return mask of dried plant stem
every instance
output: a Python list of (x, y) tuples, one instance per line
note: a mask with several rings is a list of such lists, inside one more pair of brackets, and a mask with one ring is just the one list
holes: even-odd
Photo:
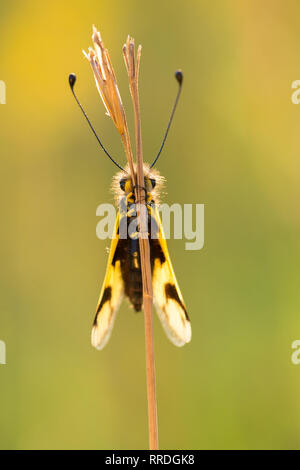
[(84, 53), (92, 67), (98, 89), (107, 113), (112, 119), (121, 137), (128, 162), (132, 180), (134, 185), (139, 229), (139, 240), (143, 290), (143, 300), (145, 324), (146, 360), (148, 407), (149, 437), (149, 445), (151, 450), (158, 450), (158, 442), (157, 413), (153, 338), (153, 323), (152, 308), (153, 300), (150, 255), (150, 248), (148, 236), (148, 213), (145, 202), (142, 144), (140, 110), (138, 87), (138, 80), (141, 51), (141, 46), (138, 47), (136, 61), (134, 40), (128, 37), (127, 41), (123, 48), (124, 57), (129, 79), (129, 85), (133, 103), (134, 111), (136, 138), (136, 178), (134, 169), (133, 156), (126, 116), (117, 84), (116, 78), (108, 52), (104, 45), (99, 32), (93, 26), (93, 37), (94, 49), (90, 48), (88, 54)]
[(153, 315), (152, 311), (153, 303), (152, 280), (150, 257), (150, 248), (148, 236), (147, 209), (145, 203), (144, 178), (140, 111), (139, 95), (138, 90), (138, 82), (139, 68), (141, 53), (141, 46), (138, 47), (137, 54), (137, 58), (135, 63), (135, 53), (134, 40), (128, 37), (127, 41), (123, 49), (124, 58), (129, 78), (129, 85), (133, 103), (135, 124), (136, 142), (137, 180), (137, 184), (135, 189), (137, 205), (137, 213), (139, 224), (139, 231), (140, 235), (139, 240), (141, 265), (143, 288), (143, 300), (145, 324), (146, 362), (147, 386), (148, 410), (149, 438), (149, 446), (150, 450), (158, 450), (158, 445), (157, 407), (156, 394), (155, 372), (154, 355), (153, 326)]
[(126, 123), (125, 131), (121, 136), (122, 143), (123, 145), (129, 166), (130, 171), (133, 183), (133, 185), (136, 185), (134, 169), (133, 160), (132, 150), (131, 146), (129, 133), (128, 128)]

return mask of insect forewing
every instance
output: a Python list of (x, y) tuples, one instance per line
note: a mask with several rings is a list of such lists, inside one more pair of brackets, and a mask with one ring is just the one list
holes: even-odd
[(121, 272), (120, 260), (114, 261), (114, 257), (119, 241), (118, 229), (119, 227), (119, 213), (117, 216), (114, 233), (110, 249), (106, 273), (99, 299), (92, 331), (91, 342), (94, 347), (100, 350), (104, 348), (108, 341), (112, 330), (116, 314), (122, 300), (124, 293), (124, 284)]
[(157, 209), (155, 209), (155, 218), (159, 227), (159, 233), (158, 238), (164, 258), (158, 257), (154, 259), (153, 272), (152, 277), (154, 302), (157, 312), (168, 338), (177, 346), (182, 346), (191, 341), (191, 326), (182, 295), (177, 282), (170, 258), (159, 214)]

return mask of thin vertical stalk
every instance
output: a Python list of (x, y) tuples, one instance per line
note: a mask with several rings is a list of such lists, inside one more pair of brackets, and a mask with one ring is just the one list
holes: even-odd
[(150, 450), (158, 450), (157, 402), (156, 393), (153, 330), (153, 311), (152, 313), (153, 302), (152, 281), (150, 255), (150, 249), (148, 233), (147, 209), (145, 203), (144, 178), (141, 125), (139, 95), (138, 90), (138, 76), (141, 53), (141, 46), (138, 47), (136, 63), (135, 60), (135, 53), (134, 40), (128, 37), (126, 44), (123, 48), (123, 52), (126, 66), (128, 73), (130, 90), (133, 102), (134, 112), (136, 144), (137, 178), (136, 193), (137, 211), (140, 235), (139, 240), (141, 265), (143, 288), (143, 300), (145, 323), (146, 368), (147, 382), (148, 415), (149, 437), (149, 446)]

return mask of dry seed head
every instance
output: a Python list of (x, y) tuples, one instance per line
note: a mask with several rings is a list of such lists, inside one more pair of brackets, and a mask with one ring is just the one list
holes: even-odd
[(97, 87), (106, 110), (106, 114), (111, 117), (118, 131), (122, 135), (124, 135), (127, 124), (126, 123), (125, 113), (118, 87), (115, 75), (107, 49), (105, 48), (102, 40), (100, 34), (93, 25), (93, 33), (92, 38), (94, 45), (94, 49), (89, 48), (88, 54), (84, 53), (84, 54), (91, 64)]

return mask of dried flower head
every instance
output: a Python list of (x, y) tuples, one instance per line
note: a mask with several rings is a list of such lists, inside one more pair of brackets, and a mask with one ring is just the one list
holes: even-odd
[(106, 109), (106, 114), (111, 117), (118, 131), (122, 135), (124, 135), (127, 127), (125, 113), (118, 87), (115, 75), (108, 51), (104, 46), (104, 45), (99, 32), (93, 25), (93, 31), (92, 38), (94, 45), (94, 49), (90, 48), (87, 55), (83, 50), (85, 56), (89, 61), (92, 67), (97, 87), (103, 102)]

